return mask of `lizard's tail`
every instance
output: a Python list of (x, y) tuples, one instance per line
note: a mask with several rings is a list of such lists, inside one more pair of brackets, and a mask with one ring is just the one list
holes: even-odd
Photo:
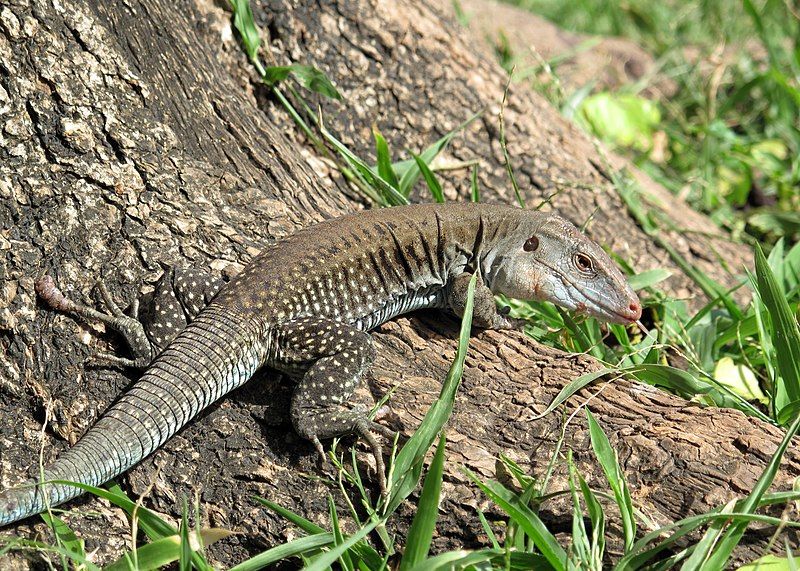
[[(205, 408), (231, 390), (246, 382), (263, 362), (266, 350), (263, 334), (256, 325), (226, 309), (211, 304), (163, 351), (147, 371), (97, 422), (72, 448), (66, 451), (44, 470), (44, 481), (67, 480), (98, 486), (121, 474), (149, 455)], [(38, 479), (0, 493), (0, 526), (28, 517), (81, 494), (82, 490), (72, 486), (56, 484), (40, 484)]]

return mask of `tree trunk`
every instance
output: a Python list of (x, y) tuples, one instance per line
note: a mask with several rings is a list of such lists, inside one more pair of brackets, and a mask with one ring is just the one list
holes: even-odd
[[(258, 84), (233, 34), (227, 4), (202, 1), (177, 5), (164, 0), (89, 3), (12, 0), (0, 6), (0, 204), (3, 288), (0, 292), (0, 340), (3, 350), (0, 380), (0, 487), (14, 484), (42, 459), (47, 463), (83, 433), (137, 374), (93, 366), (89, 357), (100, 349), (119, 349), (118, 340), (101, 329), (51, 312), (37, 303), (32, 282), (50, 272), (69, 295), (90, 303), (92, 283), (102, 278), (120, 303), (156, 281), (164, 264), (206, 267), (233, 274), (262, 247), (314, 221), (364, 207), (364, 202), (299, 133), (292, 121)], [(345, 97), (345, 102), (319, 101), (328, 128), (362, 157), (372, 157), (371, 126), (376, 123), (394, 151), (419, 151), (478, 111), (485, 110), (448, 148), (446, 160), (480, 162), (479, 180), (484, 201), (515, 201), (503, 167), (497, 116), (506, 76), (463, 30), (423, 2), (292, 2), (277, 0), (251, 3), (271, 55), (279, 63), (313, 64), (329, 74)], [(294, 528), (250, 500), (256, 493), (327, 525), (326, 493), (337, 488), (317, 478), (314, 448), (294, 434), (286, 416), (289, 388), (267, 372), (204, 413), (164, 447), (121, 479), (131, 494), (149, 493), (144, 504), (176, 516), (182, 495), (199, 494), (205, 524), (243, 531), (209, 549), (213, 560), (226, 566), (297, 534)], [(596, 392), (589, 405), (610, 436), (632, 487), (634, 502), (659, 524), (709, 509), (750, 490), (780, 439), (782, 431), (733, 411), (701, 408), (646, 386), (621, 381), (603, 384), (573, 400), (575, 406)], [(594, 360), (542, 347), (520, 333), (477, 332), (470, 346), (464, 381), (448, 431), (448, 458), (436, 550), (486, 543), (474, 509), (489, 503), (463, 476), (462, 464), (485, 478), (494, 476), (496, 456), (507, 453), (533, 474), (542, 476), (563, 422), (559, 414), (532, 421), (566, 382), (599, 366)], [(635, 223), (607, 178), (603, 160), (587, 137), (526, 88), (512, 86), (505, 118), (512, 162), (529, 207), (554, 194), (552, 207), (579, 225), (591, 217), (587, 232), (641, 271), (662, 266), (676, 271), (666, 288), (677, 297), (697, 296), (697, 288)], [(378, 395), (397, 385), (390, 404), (410, 434), (436, 395), (455, 351), (457, 322), (423, 313), (395, 320), (376, 331), (378, 358), (370, 388)], [(648, 200), (683, 229), (663, 232), (671, 245), (706, 274), (728, 284), (749, 254), (697, 214), (650, 182)], [(118, 555), (130, 538), (122, 513), (93, 498), (70, 502), (77, 512), (67, 518), (103, 562)], [(597, 487), (604, 487), (580, 415), (567, 426), (566, 445), (575, 450), (579, 468)], [(445, 177), (447, 198), (465, 200), (469, 192), (468, 172), (460, 169)], [(800, 457), (790, 450), (779, 479), (782, 484), (800, 473)], [(546, 518), (555, 525), (570, 518), (568, 505), (545, 505)], [(9, 530), (24, 537), (45, 531), (33, 517)], [(402, 533), (413, 515), (413, 505), (405, 505), (394, 522)], [(564, 488), (563, 470), (557, 474), (553, 489)], [(9, 565), (26, 566), (19, 556), (8, 556)]]

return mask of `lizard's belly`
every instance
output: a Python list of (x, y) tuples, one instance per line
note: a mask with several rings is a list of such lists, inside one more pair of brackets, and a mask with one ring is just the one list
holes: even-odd
[(389, 300), (381, 307), (366, 315), (352, 321), (352, 325), (362, 330), (367, 331), (399, 315), (423, 308), (441, 308), (446, 307), (444, 289), (438, 285), (419, 290), (410, 292)]

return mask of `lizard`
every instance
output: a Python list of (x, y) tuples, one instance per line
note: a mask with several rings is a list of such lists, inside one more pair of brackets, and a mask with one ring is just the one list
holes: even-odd
[[(376, 358), (370, 330), (398, 315), (422, 308), (439, 308), (463, 315), (471, 274), (479, 273), (474, 296), (473, 325), (480, 328), (515, 329), (521, 324), (496, 305), (494, 294), (526, 300), (542, 300), (613, 323), (627, 324), (639, 321), (642, 309), (639, 299), (606, 251), (558, 215), (507, 206), (469, 203), (411, 205), (372, 210), (327, 220), (307, 227), (263, 250), (225, 285), (190, 277), (198, 293), (181, 294), (189, 308), (182, 324), (178, 300), (155, 302), (156, 313), (171, 325), (144, 330), (134, 317), (124, 316), (104, 292), (111, 315), (68, 301), (49, 280), (39, 280), (39, 293), (57, 309), (99, 319), (121, 331), (133, 349), (134, 360), (119, 359), (118, 364), (147, 367), (143, 374), (76, 443), (43, 469), (44, 480), (32, 479), (0, 493), (0, 526), (20, 520), (82, 494), (80, 488), (47, 482), (63, 479), (98, 486), (128, 470), (152, 453), (206, 407), (248, 380), (260, 367), (269, 367), (295, 379), (289, 414), (294, 430), (324, 456), (321, 440), (352, 433), (364, 438), (373, 450), (382, 487), (385, 483), (381, 447), (374, 434), (385, 432), (385, 427), (369, 419), (367, 406), (346, 403)], [(185, 277), (171, 275), (163, 295), (176, 285), (187, 285)]]

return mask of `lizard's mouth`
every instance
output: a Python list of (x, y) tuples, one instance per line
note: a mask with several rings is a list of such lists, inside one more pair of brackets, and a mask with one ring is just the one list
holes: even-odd
[[(627, 304), (609, 304), (601, 293), (583, 284), (579, 286), (567, 275), (546, 263), (539, 261), (555, 275), (559, 277), (566, 288), (565, 293), (573, 307), (571, 309), (597, 317), (614, 323), (627, 324), (634, 323), (641, 318), (642, 309), (639, 301), (635, 294), (628, 296)], [(578, 292), (580, 296), (570, 295), (574, 292)]]

